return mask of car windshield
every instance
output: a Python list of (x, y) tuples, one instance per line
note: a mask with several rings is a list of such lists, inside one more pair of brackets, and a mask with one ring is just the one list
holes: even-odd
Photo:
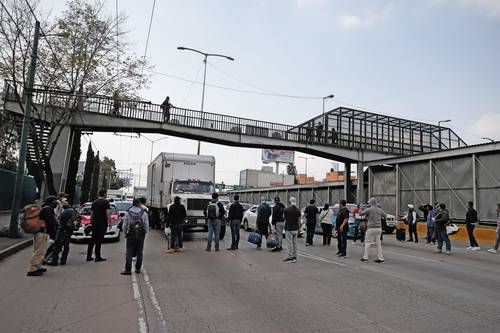
[[(80, 211), (80, 215), (91, 215), (91, 205), (89, 204), (82, 206), (82, 207)], [(117, 209), (115, 205), (111, 205), (111, 213), (112, 215), (116, 215), (118, 214)]]
[(192, 181), (174, 181), (173, 192), (176, 193), (191, 193), (210, 194), (215, 192), (214, 186), (212, 182)]
[(127, 211), (131, 206), (132, 208), (132, 202), (115, 202), (115, 204), (118, 210), (121, 211)]

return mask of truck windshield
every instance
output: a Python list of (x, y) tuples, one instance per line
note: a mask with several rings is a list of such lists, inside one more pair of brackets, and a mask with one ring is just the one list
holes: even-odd
[(209, 182), (193, 181), (175, 181), (174, 183), (173, 192), (176, 193), (197, 193), (210, 194), (214, 192), (215, 190), (213, 184)]

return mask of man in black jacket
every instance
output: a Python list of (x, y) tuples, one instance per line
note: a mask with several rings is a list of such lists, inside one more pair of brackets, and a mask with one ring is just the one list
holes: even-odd
[(33, 235), (33, 243), (34, 247), (29, 269), (27, 275), (28, 276), (41, 276), (46, 270), (42, 265), (47, 246), (48, 240), (50, 234), (55, 240), (56, 227), (57, 223), (55, 218), (54, 209), (57, 204), (57, 198), (54, 196), (49, 196), (44, 203), (39, 214), (39, 219), (45, 223), (45, 226)]
[(212, 200), (204, 210), (204, 214), (207, 218), (208, 234), (208, 241), (206, 251), (211, 251), (211, 244), (214, 236), (215, 247), (215, 251), (219, 251), (219, 246), (221, 223), (224, 219), (225, 210), (223, 205), (218, 199), (218, 193), (212, 193)]
[(305, 208), (304, 214), (306, 218), (306, 227), (307, 233), (306, 242), (305, 246), (312, 245), (313, 245), (313, 241), (315, 229), (316, 227), (317, 219), (319, 212), (318, 208), (315, 205), (315, 201), (316, 200), (312, 199), (310, 201), (310, 205)]
[(479, 245), (476, 240), (474, 234), (474, 229), (478, 220), (478, 216), (477, 212), (473, 207), (473, 202), (469, 201), (468, 203), (467, 201), (467, 211), (465, 221), (469, 239), (470, 243), (470, 247), (467, 247), (468, 250), (479, 251), (480, 249)]
[(271, 223), (276, 233), (277, 239), (277, 246), (271, 250), (274, 252), (282, 251), (282, 244), (284, 225), (285, 225), (284, 212), (286, 208), (282, 202), (281, 202), (279, 197), (275, 197), (274, 201), (275, 204), (272, 210), (272, 219)]
[[(256, 220), (257, 232), (262, 236), (266, 236), (266, 243), (269, 236), (269, 230), (270, 226), (269, 224), (269, 220), (272, 214), (271, 207), (267, 203), (265, 197), (261, 197), (261, 204), (257, 208), (257, 216)], [(257, 249), (261, 249), (262, 239), (258, 245), (257, 243)]]
[(104, 239), (104, 237), (111, 223), (111, 207), (109, 201), (106, 200), (107, 192), (105, 189), (100, 189), (98, 193), (99, 198), (92, 203), (91, 210), (91, 215), (92, 235), (87, 248), (87, 255), (86, 262), (94, 261), (92, 255), (95, 245), (95, 262), (101, 262), (107, 260), (101, 256), (101, 245)]
[(231, 232), (231, 247), (226, 250), (237, 250), (240, 238), (240, 228), (244, 213), (244, 209), (239, 200), (239, 195), (235, 193), (233, 203), (229, 206), (228, 219), (229, 223)]
[(448, 256), (451, 252), (451, 243), (448, 236), (446, 228), (450, 221), (449, 213), (446, 209), (446, 205), (444, 203), (440, 203), (438, 207), (436, 215), (434, 219), (438, 242), (437, 251), (436, 249), (435, 253), (442, 253), (443, 241), (446, 245), (446, 253)]
[(181, 203), (181, 198), (175, 195), (174, 199), (174, 203), (170, 206), (167, 218), (167, 224), (171, 229), (171, 248), (164, 252), (168, 253), (182, 252), (183, 244), (183, 225), (185, 221), (187, 213), (185, 207)]

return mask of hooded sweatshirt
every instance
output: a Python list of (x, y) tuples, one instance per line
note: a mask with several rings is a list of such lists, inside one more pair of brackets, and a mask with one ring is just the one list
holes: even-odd
[(132, 212), (132, 214), (138, 214), (142, 211), (143, 212), (142, 216), (142, 220), (144, 224), (144, 229), (146, 233), (148, 232), (149, 228), (149, 222), (147, 213), (140, 207), (134, 206), (132, 206), (125, 215), (123, 221), (123, 230), (126, 231), (128, 230), (129, 226), (132, 221), (132, 217), (131, 217), (129, 212)]

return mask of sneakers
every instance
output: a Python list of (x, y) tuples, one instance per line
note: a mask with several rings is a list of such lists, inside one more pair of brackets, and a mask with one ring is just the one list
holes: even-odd
[(130, 271), (125, 270), (120, 273), (122, 275), (130, 275), (133, 273)]
[(290, 257), (292, 258), (288, 258), (284, 259), (284, 262), (289, 263), (294, 263), (298, 260), (294, 257)]
[(442, 249), (438, 249), (433, 252), (435, 253), (442, 253)]
[(445, 253), (446, 255), (450, 255), (451, 253), (451, 252), (447, 250)]
[(465, 248), (467, 249), (465, 250), (471, 250), (475, 247), (470, 246)]
[(497, 253), (497, 250), (493, 249), (489, 249), (488, 252), (495, 254)]
[(48, 261), (46, 264), (46, 265), (51, 266), (58, 266), (58, 261), (54, 261), (55, 260), (51, 261)]
[(282, 251), (282, 248), (280, 247), (276, 247), (271, 250), (273, 252), (277, 252)]
[(176, 250), (172, 248), (169, 249), (164, 251), (164, 252), (168, 254), (172, 254), (176, 252)]
[(141, 269), (135, 269), (135, 273), (139, 274), (140, 272), (141, 274)]
[(361, 258), (360, 260), (361, 262), (365, 262), (365, 263), (369, 261), (368, 259)]
[(377, 259), (373, 261), (376, 263), (383, 263), (386, 261), (384, 260)]
[(107, 260), (108, 259), (104, 258), (100, 257), (102, 258), (97, 258), (93, 261), (98, 262), (102, 262)]
[(94, 261), (94, 258), (92, 257), (87, 257), (86, 260), (87, 262)]
[(476, 247), (474, 247), (470, 250), (475, 251), (479, 251), (482, 249), (478, 246)]

